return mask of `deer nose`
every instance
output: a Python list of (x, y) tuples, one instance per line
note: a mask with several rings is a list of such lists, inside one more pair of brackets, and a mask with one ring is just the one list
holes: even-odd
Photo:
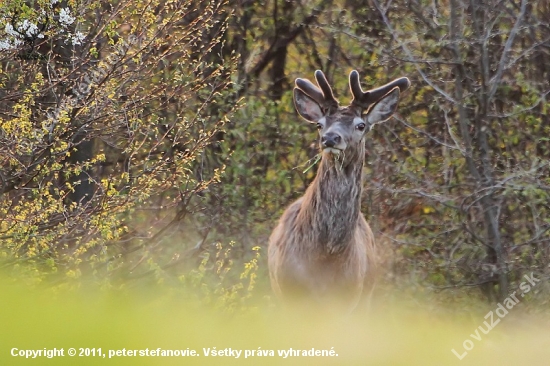
[(322, 136), (321, 143), (322, 141), (322, 146), (325, 148), (332, 148), (341, 142), (341, 136), (336, 133), (332, 132), (328, 132)]

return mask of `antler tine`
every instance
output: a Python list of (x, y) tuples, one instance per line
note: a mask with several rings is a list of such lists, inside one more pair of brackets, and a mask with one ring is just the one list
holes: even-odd
[(320, 105), (324, 105), (325, 101), (324, 95), (323, 94), (321, 90), (310, 81), (306, 79), (297, 78), (295, 81), (296, 87), (300, 89), (312, 98)]
[(364, 93), (360, 85), (359, 77), (359, 73), (355, 70), (354, 70), (350, 73), (349, 78), (349, 84), (350, 88), (353, 98), (351, 104), (357, 104), (357, 102)]
[(295, 82), (296, 86), (316, 101), (323, 109), (328, 110), (334, 107), (336, 108), (338, 107), (338, 103), (333, 94), (330, 86), (323, 72), (318, 69), (315, 73), (315, 78), (319, 87), (315, 86), (312, 82), (306, 79), (297, 78)]
[(331, 88), (324, 74), (321, 70), (316, 70), (315, 75), (316, 80), (323, 93), (325, 98), (325, 102), (328, 107), (338, 107), (338, 103), (334, 96)]
[(357, 71), (353, 70), (350, 74), (349, 79), (350, 87), (353, 97), (351, 104), (362, 108), (363, 109), (369, 109), (371, 106), (396, 87), (400, 88), (400, 92), (404, 91), (410, 86), (410, 82), (408, 78), (404, 77), (397, 79), (378, 88), (364, 92), (360, 86), (359, 75)]

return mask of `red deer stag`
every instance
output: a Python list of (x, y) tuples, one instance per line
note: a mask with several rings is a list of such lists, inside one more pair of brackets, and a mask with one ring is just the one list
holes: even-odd
[(364, 137), (373, 125), (388, 120), (396, 110), (401, 92), (410, 87), (409, 79), (405, 77), (397, 79), (381, 87), (364, 92), (360, 85), (358, 72), (354, 70), (349, 74), (349, 85), (354, 99), (348, 107), (340, 107), (323, 72), (319, 70), (314, 73), (319, 88), (307, 79), (297, 79), (294, 91), (294, 102), (299, 115), (318, 126), (322, 156), (316, 177), (303, 196), (287, 208), (269, 239), (268, 259), (271, 283), (275, 293), (283, 299), (297, 295), (324, 301), (330, 296), (353, 309), (359, 301), (367, 275), (373, 264), (375, 251), (373, 234), (361, 212), (362, 174), (365, 152)]

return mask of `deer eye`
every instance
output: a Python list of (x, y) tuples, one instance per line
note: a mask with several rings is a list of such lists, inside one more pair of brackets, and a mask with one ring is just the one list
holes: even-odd
[(360, 124), (356, 125), (356, 129), (360, 131), (363, 131), (366, 127), (365, 123), (358, 123)]
[(323, 128), (322, 124), (321, 123), (317, 123), (317, 129), (320, 130)]

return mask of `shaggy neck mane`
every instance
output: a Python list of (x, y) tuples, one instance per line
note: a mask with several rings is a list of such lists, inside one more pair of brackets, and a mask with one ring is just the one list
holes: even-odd
[(354, 234), (360, 213), (362, 186), (362, 171), (364, 160), (364, 146), (362, 142), (357, 152), (350, 160), (343, 163), (333, 155), (324, 153), (316, 177), (305, 193), (297, 219), (297, 231), (303, 238), (302, 242), (310, 248), (314, 246), (317, 250), (321, 250), (326, 254), (337, 254), (343, 252), (348, 246)]

